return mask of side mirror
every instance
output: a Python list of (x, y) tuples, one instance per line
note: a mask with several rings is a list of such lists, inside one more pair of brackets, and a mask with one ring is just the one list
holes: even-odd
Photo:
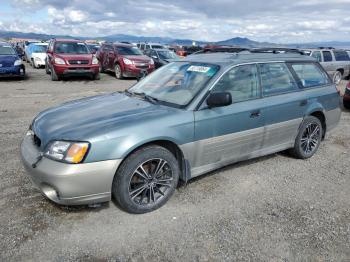
[(232, 98), (231, 93), (227, 92), (220, 92), (216, 93), (211, 93), (207, 99), (207, 101), (206, 101), (209, 108), (211, 108), (227, 106), (232, 104)]

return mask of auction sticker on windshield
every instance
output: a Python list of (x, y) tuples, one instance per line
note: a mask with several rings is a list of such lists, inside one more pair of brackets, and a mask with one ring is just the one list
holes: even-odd
[(200, 66), (195, 66), (194, 65), (190, 66), (187, 70), (187, 71), (196, 72), (202, 73), (206, 73), (211, 69), (210, 67)]

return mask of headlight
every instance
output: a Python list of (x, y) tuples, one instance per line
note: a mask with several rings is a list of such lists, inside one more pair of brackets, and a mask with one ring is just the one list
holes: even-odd
[(62, 59), (57, 57), (54, 59), (54, 63), (57, 64), (59, 64), (64, 65), (65, 63), (66, 62)]
[(94, 65), (98, 64), (99, 62), (96, 56), (93, 56), (92, 63)]
[(123, 58), (123, 62), (127, 65), (129, 65), (133, 64), (133, 61), (130, 60), (126, 58)]
[(19, 59), (14, 62), (14, 66), (18, 66), (22, 65), (22, 61), (23, 60)]
[(75, 142), (59, 141), (55, 141), (51, 143), (50, 143), (46, 150), (45, 151), (44, 155), (49, 158), (60, 161), (70, 163), (77, 164), (83, 161), (84, 158), (88, 151), (89, 147), (89, 143), (83, 142)]
[(152, 58), (149, 63), (149, 64), (154, 65), (154, 60)]

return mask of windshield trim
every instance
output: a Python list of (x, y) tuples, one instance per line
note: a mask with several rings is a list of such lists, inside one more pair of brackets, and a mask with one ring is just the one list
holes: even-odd
[[(211, 85), (208, 85), (212, 80), (217, 81), (215, 80), (221, 70), (221, 65), (218, 64), (205, 62), (205, 64), (215, 67), (217, 67), (217, 69), (216, 73), (205, 82), (204, 82), (202, 86), (198, 91), (187, 104), (182, 105), (166, 101), (156, 98), (158, 103), (158, 104), (174, 108), (181, 109), (185, 109), (190, 106), (195, 99), (207, 88)], [(199, 64), (203, 64), (203, 62), (198, 62), (178, 61), (177, 61), (167, 64), (170, 65), (174, 63), (184, 63)], [(138, 82), (126, 89), (129, 93), (133, 93), (133, 92), (129, 90), (141, 82)], [(145, 78), (141, 80), (142, 82)]]

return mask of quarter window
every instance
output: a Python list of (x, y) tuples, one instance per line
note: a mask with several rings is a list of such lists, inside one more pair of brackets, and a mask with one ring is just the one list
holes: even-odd
[(338, 61), (350, 61), (350, 59), (348, 53), (346, 51), (338, 50), (333, 52), (335, 57), (335, 60)]
[(261, 80), (263, 91), (264, 96), (270, 96), (290, 92), (298, 89), (298, 86), (287, 66), (283, 63), (270, 63), (268, 64), (260, 64), (259, 66), (260, 70)]
[(233, 102), (240, 102), (249, 100), (260, 97), (260, 91), (258, 81), (258, 76), (257, 69), (256, 65), (242, 65), (232, 69), (223, 76), (214, 87), (214, 92), (227, 92), (231, 93)]
[(306, 64), (292, 64), (292, 67), (295, 72), (301, 81), (302, 84), (304, 88), (322, 85), (328, 84), (330, 82), (329, 81), (326, 75), (317, 65), (309, 63), (304, 63)]
[(330, 51), (324, 51), (322, 52), (323, 54), (324, 62), (329, 62), (333, 60), (332, 55)]
[(322, 61), (321, 56), (321, 52), (319, 51), (316, 51), (312, 52), (311, 56), (317, 59), (317, 61), (321, 62)]

